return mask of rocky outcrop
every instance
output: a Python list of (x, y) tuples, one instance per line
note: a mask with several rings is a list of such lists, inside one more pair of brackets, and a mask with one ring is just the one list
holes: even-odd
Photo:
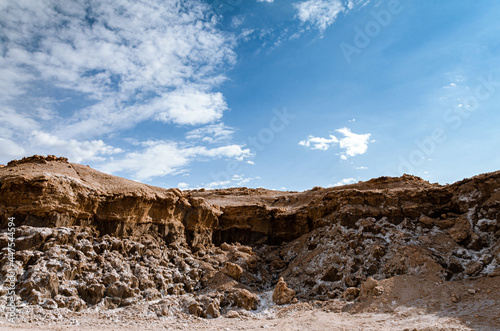
[(97, 305), (110, 309), (156, 300), (149, 309), (159, 316), (167, 316), (174, 304), (184, 312), (201, 317), (218, 317), (236, 309), (257, 309), (266, 290), (274, 288), (273, 301), (277, 304), (288, 304), (295, 297), (301, 300), (340, 298), (353, 301), (380, 295), (385, 291), (378, 281), (398, 275), (431, 275), (446, 281), (500, 274), (500, 172), (481, 175), (449, 185), (431, 184), (415, 176), (383, 177), (342, 187), (313, 189), (305, 192), (286, 192), (244, 188), (186, 191), (159, 188), (104, 174), (85, 166), (68, 162), (65, 158), (34, 156), (13, 162), (0, 169), (0, 301), (5, 299), (10, 250), (7, 224), (12, 216), (15, 221), (15, 241), (14, 268), (17, 300), (49, 309), (67, 308), (74, 311)]
[(20, 161), (12, 161), (0, 172), (0, 214), (2, 218), (1, 227), (6, 227), (9, 217), (15, 217), (17, 225), (27, 225), (41, 227), (86, 226), (98, 230), (101, 235), (126, 236), (139, 236), (143, 234), (150, 234), (164, 238), (167, 243), (189, 244), (192, 248), (212, 243), (212, 230), (217, 227), (220, 211), (215, 207), (208, 204), (202, 199), (192, 197), (176, 189), (167, 190), (104, 174), (82, 165), (70, 163), (64, 158), (34, 156)]
[(295, 291), (292, 289), (288, 288), (288, 287), (286, 283), (282, 277), (280, 277), (274, 291), (272, 296), (273, 302), (279, 305), (289, 304), (293, 300), (295, 295)]

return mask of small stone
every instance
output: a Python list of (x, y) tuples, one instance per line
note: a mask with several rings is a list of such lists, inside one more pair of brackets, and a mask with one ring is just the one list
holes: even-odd
[(220, 316), (220, 303), (219, 305), (218, 301), (215, 301), (211, 303), (210, 303), (207, 308), (207, 315), (212, 316), (210, 317), (216, 318)]
[(231, 246), (225, 242), (221, 244), (220, 247), (221, 249), (225, 251), (229, 251), (231, 248)]
[(239, 317), (239, 313), (237, 311), (231, 310), (229, 311), (225, 314), (226, 319), (227, 318), (235, 318)]
[(359, 296), (360, 290), (359, 288), (353, 287), (348, 287), (343, 294), (343, 296), (344, 300), (349, 301), (351, 301), (355, 299)]
[(362, 284), (360, 289), (362, 294), (378, 296), (384, 293), (384, 289), (380, 284), (379, 286), (379, 282), (371, 277), (368, 277), (366, 281)]
[(240, 246), (236, 249), (238, 249), (238, 251), (243, 252), (248, 254), (252, 254), (253, 252), (252, 253), (252, 248), (248, 246)]
[(483, 265), (481, 262), (477, 261), (470, 261), (467, 265), (465, 269), (465, 272), (466, 274), (471, 276), (476, 275), (483, 269)]
[(197, 316), (199, 317), (203, 317), (204, 313), (203, 310), (197, 302), (194, 302), (188, 306), (188, 310), (191, 315)]
[(50, 299), (46, 299), (42, 304), (42, 308), (52, 310), (58, 308), (58, 306), (56, 302), (54, 300)]
[(452, 293), (450, 297), (452, 302), (455, 303), (456, 303), (460, 301), (460, 297), (457, 295), (458, 294)]
[(380, 286), (376, 286), (373, 290), (373, 294), (377, 296), (379, 296), (383, 294), (384, 293), (384, 289), (383, 287), (379, 285)]
[(473, 289), (469, 289), (466, 291), (470, 294), (474, 294), (477, 292)]
[(235, 289), (226, 295), (226, 299), (234, 306), (248, 310), (256, 310), (259, 303), (259, 299), (257, 295), (245, 289)]
[(361, 290), (366, 291), (370, 291), (374, 289), (378, 284), (378, 281), (371, 277), (368, 277), (365, 282), (361, 285)]

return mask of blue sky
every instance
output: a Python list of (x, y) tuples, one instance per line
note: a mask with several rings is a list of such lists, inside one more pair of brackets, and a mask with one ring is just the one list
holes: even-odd
[(140, 3), (130, 0), (102, 1), (0, 1), (0, 163), (34, 154), (56, 154), (105, 172), (162, 187), (211, 188), (240, 186), (295, 190), (346, 184), (386, 175), (397, 176), (408, 172), (433, 182), (450, 183), (479, 173), (500, 170), (500, 22), (500, 4), (496, 1), (472, 1), (276, 0), (168, 0)]

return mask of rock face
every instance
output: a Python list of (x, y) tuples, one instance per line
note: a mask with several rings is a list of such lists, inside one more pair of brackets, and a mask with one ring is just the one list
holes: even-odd
[(158, 316), (164, 316), (171, 310), (172, 300), (187, 313), (202, 317), (217, 317), (235, 309), (256, 309), (261, 301), (259, 294), (274, 287), (273, 301), (278, 304), (288, 304), (295, 296), (301, 300), (337, 298), (351, 300), (380, 295), (385, 290), (376, 282), (393, 276), (431, 274), (446, 281), (500, 274), (500, 172), (484, 174), (449, 185), (431, 184), (415, 176), (383, 177), (342, 187), (313, 189), (305, 192), (286, 192), (242, 188), (188, 191), (155, 187), (104, 174), (83, 165), (69, 163), (65, 158), (34, 156), (0, 167), (0, 301), (5, 299), (8, 269), (9, 240), (7, 229), (10, 216), (15, 218), (15, 236), (14, 267), (17, 281), (16, 294), (18, 300), (52, 309), (64, 307), (75, 311), (98, 304), (109, 309), (159, 299), (151, 308)]
[(167, 190), (104, 174), (84, 166), (67, 162), (65, 158), (35, 156), (18, 161), (10, 161), (8, 166), (1, 169), (0, 212), (2, 216), (2, 228), (6, 227), (7, 217), (15, 217), (17, 224), (41, 227), (82, 226), (94, 228), (101, 234), (108, 234), (114, 236), (138, 236), (144, 234), (150, 234), (164, 238), (168, 243), (188, 244), (192, 247), (202, 246), (211, 243), (213, 229), (217, 227), (220, 211), (203, 200), (188, 195), (176, 189)]

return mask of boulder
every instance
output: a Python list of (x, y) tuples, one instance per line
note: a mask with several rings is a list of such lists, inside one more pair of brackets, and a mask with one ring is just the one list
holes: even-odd
[(241, 279), (241, 276), (243, 272), (243, 269), (238, 265), (234, 263), (228, 262), (227, 263), (226, 261), (225, 266), (222, 270), (222, 272), (234, 279), (238, 281)]
[(295, 291), (292, 289), (288, 288), (287, 284), (286, 283), (282, 277), (280, 277), (278, 283), (277, 283), (274, 291), (272, 297), (273, 302), (279, 305), (283, 305), (288, 304), (292, 301), (295, 296)]

